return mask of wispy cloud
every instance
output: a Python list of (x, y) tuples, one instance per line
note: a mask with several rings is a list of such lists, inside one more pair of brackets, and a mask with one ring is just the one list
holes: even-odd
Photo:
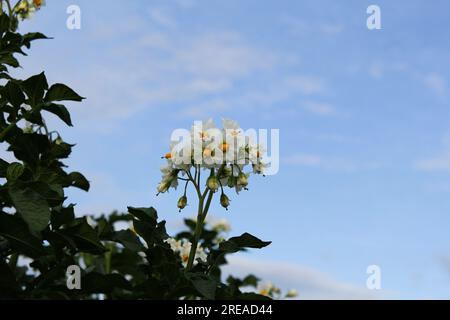
[(266, 281), (270, 281), (284, 290), (297, 289), (299, 293), (299, 299), (380, 299), (384, 297), (379, 293), (366, 289), (363, 283), (359, 286), (337, 280), (333, 276), (302, 265), (273, 261), (262, 261), (254, 260), (240, 256), (228, 258), (230, 264), (225, 267), (225, 272), (239, 276), (244, 276), (250, 273), (254, 274)]
[(285, 25), (290, 33), (297, 36), (311, 35), (315, 34), (330, 35), (330, 36), (339, 34), (344, 31), (344, 25), (340, 23), (333, 23), (322, 21), (309, 21), (302, 19), (290, 16), (285, 16), (281, 18), (281, 23)]
[(297, 154), (286, 157), (284, 161), (285, 163), (290, 165), (303, 166), (307, 166), (314, 167), (319, 166), (323, 164), (323, 159), (321, 156), (312, 154)]
[(172, 17), (167, 14), (160, 8), (154, 7), (149, 10), (149, 15), (152, 21), (158, 25), (165, 28), (174, 29), (178, 26), (176, 22)]
[(413, 168), (419, 171), (434, 172), (444, 171), (446, 172), (450, 171), (450, 135), (446, 134), (442, 139), (441, 143), (443, 147), (443, 151), (436, 155), (427, 158), (419, 159), (413, 162)]
[[(308, 167), (320, 168), (328, 170), (332, 170), (348, 172), (353, 172), (363, 167), (362, 165), (358, 165), (354, 160), (342, 157), (332, 156), (325, 156), (314, 154), (297, 153), (299, 154), (293, 154), (281, 160), (288, 165)], [(375, 163), (370, 166), (375, 168)], [(367, 163), (366, 167), (370, 165)]]
[(413, 166), (416, 169), (420, 171), (450, 171), (450, 154), (446, 155), (444, 155), (432, 158), (420, 160), (416, 161)]
[(335, 107), (328, 103), (315, 101), (306, 101), (301, 104), (302, 108), (315, 114), (326, 116), (333, 115), (335, 112)]
[(281, 159), (284, 164), (288, 165), (323, 169), (328, 170), (349, 173), (364, 170), (377, 170), (387, 165), (386, 163), (374, 160), (366, 161), (357, 160), (350, 157), (342, 156), (326, 155), (302, 153), (295, 153)]
[(443, 95), (447, 90), (447, 88), (444, 77), (437, 73), (432, 72), (434, 73), (429, 73), (424, 75), (423, 77), (423, 81), (424, 83), (430, 90), (439, 95)]

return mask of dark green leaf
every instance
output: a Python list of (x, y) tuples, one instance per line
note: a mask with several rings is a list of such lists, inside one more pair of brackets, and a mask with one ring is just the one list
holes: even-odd
[(78, 172), (73, 172), (69, 174), (69, 178), (71, 179), (72, 183), (71, 185), (80, 189), (85, 190), (83, 191), (88, 191), (90, 187), (89, 181), (80, 173)]
[(132, 251), (142, 251), (145, 249), (144, 247), (137, 236), (132, 231), (128, 229), (129, 230), (122, 230), (115, 232), (113, 236), (113, 240), (120, 242), (124, 247)]
[(83, 97), (79, 96), (77, 93), (67, 86), (63, 84), (58, 83), (53, 85), (49, 88), (49, 89), (45, 97), (45, 101), (67, 101), (69, 100), (74, 101), (82, 101)]
[(0, 63), (3, 64), (9, 65), (15, 68), (19, 67), (19, 63), (17, 59), (11, 54), (4, 54), (0, 56)]
[(62, 209), (57, 210), (53, 210), (51, 214), (51, 222), (54, 229), (58, 229), (61, 225), (70, 223), (70, 222), (74, 220), (75, 216), (74, 211), (74, 204), (70, 204), (69, 206), (61, 208)]
[(40, 73), (40, 74), (33, 76), (22, 82), (22, 86), (28, 97), (30, 101), (31, 106), (36, 106), (37, 104), (42, 102), (44, 96), (44, 92), (48, 89), (48, 84), (44, 72)]
[(56, 115), (57, 116), (68, 125), (72, 127), (71, 117), (69, 112), (65, 106), (60, 104), (48, 103), (46, 103), (42, 105), (42, 109), (43, 109)]
[(130, 206), (126, 208), (128, 208), (128, 212), (140, 220), (144, 221), (148, 221), (155, 222), (156, 224), (157, 218), (157, 214), (156, 210), (152, 207), (148, 208), (139, 207), (132, 207)]
[(13, 106), (17, 108), (21, 106), (24, 102), (25, 100), (25, 96), (22, 91), (19, 85), (12, 81), (10, 81), (5, 85), (5, 90), (6, 96), (8, 100)]
[(95, 293), (111, 293), (115, 289), (131, 289), (130, 283), (121, 275), (117, 274), (106, 274), (106, 275), (94, 272), (90, 272), (81, 279), (81, 288), (84, 292)]
[(16, 180), (22, 175), (24, 171), (24, 166), (20, 163), (16, 162), (12, 162), (14, 163), (9, 164), (7, 169), (6, 176), (8, 181), (12, 182)]
[(79, 218), (74, 221), (73, 225), (67, 228), (60, 231), (62, 233), (72, 238), (75, 243), (76, 243), (78, 248), (82, 251), (95, 254), (103, 253), (105, 250), (104, 246), (101, 243), (96, 231), (87, 223), (86, 218)]
[(23, 44), (28, 48), (30, 48), (30, 42), (39, 39), (50, 39), (43, 34), (38, 32), (33, 32), (31, 33), (27, 33), (24, 35), (23, 36)]
[(49, 222), (50, 218), (50, 212), (49, 207), (47, 202), (40, 194), (28, 187), (22, 188), (14, 185), (9, 188), (9, 193), (14, 204), (17, 210), (21, 216), (28, 225), (30, 230), (38, 232), (46, 228)]
[(32, 235), (29, 231), (27, 225), (19, 218), (15, 216), (0, 213), (0, 235), (5, 238), (10, 242), (11, 247), (19, 252), (27, 255), (30, 257), (37, 257), (42, 254), (44, 251), (40, 240)]
[(219, 248), (222, 251), (231, 253), (236, 252), (244, 248), (262, 248), (270, 244), (270, 241), (263, 241), (256, 237), (248, 233), (245, 233), (238, 237), (233, 237), (226, 241), (220, 243)]
[(186, 278), (192, 283), (195, 288), (201, 295), (207, 299), (214, 299), (217, 285), (217, 283), (215, 279), (211, 277), (201, 273), (187, 273)]

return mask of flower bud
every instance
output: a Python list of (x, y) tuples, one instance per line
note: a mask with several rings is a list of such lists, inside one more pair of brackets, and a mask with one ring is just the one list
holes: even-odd
[(237, 178), (237, 185), (244, 187), (246, 187), (248, 184), (248, 178), (246, 174), (242, 172), (240, 173), (239, 174)]
[(227, 209), (230, 203), (230, 201), (228, 197), (223, 193), (222, 192), (220, 199), (220, 204), (226, 209)]
[(294, 298), (298, 296), (298, 294), (297, 290), (293, 289), (292, 289), (288, 291), (286, 295), (287, 298)]
[(180, 211), (186, 207), (187, 203), (187, 199), (186, 195), (183, 195), (183, 196), (179, 198), (177, 205), (180, 210)]
[(220, 173), (220, 176), (223, 177), (230, 177), (232, 174), (232, 169), (229, 167), (225, 166)]
[(207, 179), (207, 180), (206, 184), (208, 188), (212, 190), (214, 193), (219, 187), (219, 182), (216, 176), (212, 175)]
[(231, 188), (235, 187), (237, 178), (233, 176), (230, 176), (228, 179), (228, 187)]
[(157, 188), (158, 193), (162, 193), (166, 192), (169, 188), (170, 186), (170, 182), (166, 180), (164, 180), (160, 182)]

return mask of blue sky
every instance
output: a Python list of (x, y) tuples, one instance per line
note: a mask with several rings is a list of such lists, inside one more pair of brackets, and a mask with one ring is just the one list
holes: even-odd
[[(70, 192), (79, 214), (108, 212), (113, 209), (123, 210), (128, 206), (155, 206), (174, 232), (178, 228), (180, 219), (194, 214), (194, 206), (178, 214), (175, 204), (179, 194), (175, 192), (155, 197), (155, 189), (160, 177), (161, 155), (167, 151), (170, 134), (174, 128), (189, 128), (193, 120), (228, 117), (238, 120), (243, 128), (280, 128), (280, 171), (276, 176), (252, 178), (250, 191), (233, 197), (229, 212), (213, 205), (211, 216), (228, 218), (235, 234), (247, 231), (274, 242), (270, 247), (235, 258), (230, 270), (234, 272), (254, 271), (285, 288), (295, 286), (303, 297), (450, 298), (450, 119), (449, 2), (441, 1), (337, 1), (180, 0), (176, 1), (48, 1), (47, 6), (32, 19), (22, 24), (22, 31), (41, 31), (55, 39), (35, 43), (30, 55), (21, 60), (24, 68), (16, 73), (23, 77), (45, 70), (50, 82), (66, 82), (88, 99), (72, 106), (74, 128), (66, 128), (52, 121), (68, 141), (78, 143), (69, 163), (72, 169), (83, 171), (92, 183), (90, 193)], [(376, 292), (365, 289), (367, 265), (379, 264), (382, 274), (382, 289)], [(382, 30), (368, 30), (366, 26), (366, 7), (373, 3), (380, 6)], [(81, 30), (68, 30), (66, 9), (72, 3), (81, 8)]]

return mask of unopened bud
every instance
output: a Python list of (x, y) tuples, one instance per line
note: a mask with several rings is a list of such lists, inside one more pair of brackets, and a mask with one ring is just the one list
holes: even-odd
[(168, 181), (164, 181), (160, 182), (157, 188), (158, 193), (162, 193), (166, 192), (169, 188), (170, 186), (170, 182)]
[(207, 179), (207, 180), (206, 184), (208, 188), (212, 190), (214, 193), (219, 187), (219, 182), (216, 176), (212, 175)]
[(220, 204), (226, 209), (227, 209), (230, 203), (230, 201), (228, 197), (223, 193), (222, 192), (220, 199)]
[(244, 187), (246, 187), (248, 184), (248, 178), (246, 174), (242, 172), (240, 173), (239, 174), (237, 178), (237, 185)]
[(187, 199), (186, 195), (183, 195), (183, 196), (179, 198), (177, 205), (180, 210), (180, 211), (186, 207), (187, 203)]

